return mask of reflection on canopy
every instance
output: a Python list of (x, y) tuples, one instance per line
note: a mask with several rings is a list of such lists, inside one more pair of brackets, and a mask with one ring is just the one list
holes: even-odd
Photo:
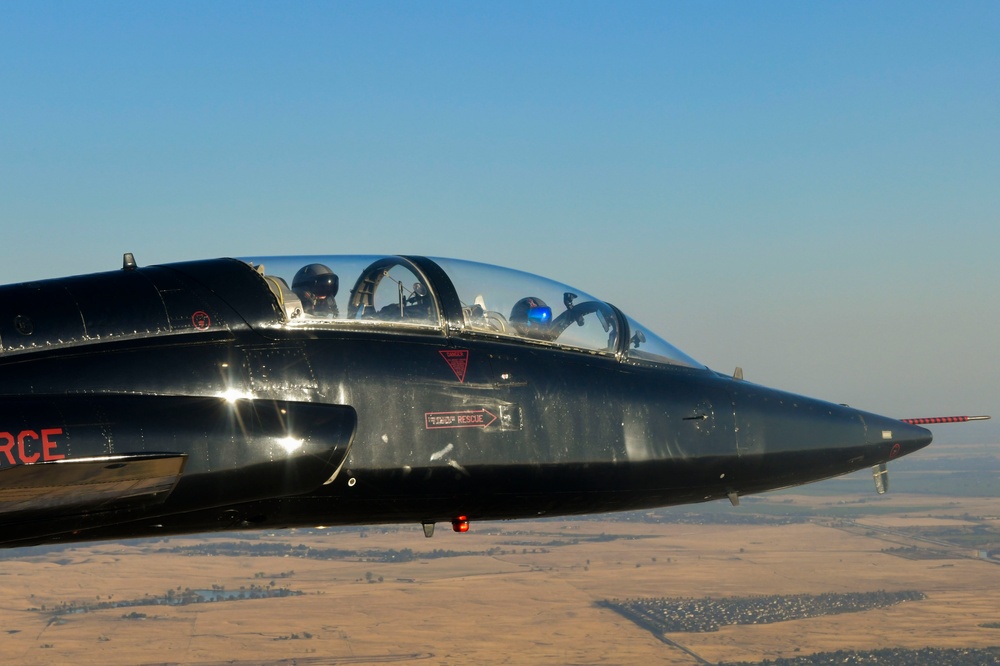
[(618, 357), (631, 361), (662, 363), (699, 368), (703, 366), (614, 307), (582, 291), (533, 274), (475, 262), (440, 258), (349, 255), (345, 256), (244, 258), (267, 282), (289, 325), (315, 327), (379, 327), (388, 330), (430, 329), (438, 333), (447, 329), (460, 335), (516, 339)]

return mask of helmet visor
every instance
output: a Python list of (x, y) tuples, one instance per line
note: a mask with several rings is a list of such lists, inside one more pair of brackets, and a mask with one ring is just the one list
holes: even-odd
[(320, 275), (315, 277), (311, 290), (313, 294), (318, 297), (331, 297), (336, 296), (339, 286), (339, 278), (334, 274)]

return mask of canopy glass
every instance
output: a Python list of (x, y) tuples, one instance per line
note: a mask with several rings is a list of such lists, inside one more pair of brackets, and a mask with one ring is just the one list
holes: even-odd
[(615, 356), (631, 362), (662, 363), (700, 368), (701, 364), (609, 304), (573, 287), (533, 274), (486, 264), (445, 258), (346, 255), (332, 256), (243, 258), (266, 280), (286, 319), (286, 325), (297, 327), (354, 327), (417, 331), (423, 329), (465, 336), (485, 336), (586, 351), (593, 354)]

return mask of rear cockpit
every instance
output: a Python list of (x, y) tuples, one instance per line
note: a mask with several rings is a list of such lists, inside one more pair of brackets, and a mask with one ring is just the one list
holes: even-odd
[(373, 329), (506, 339), (558, 347), (614, 357), (633, 362), (677, 365), (698, 368), (702, 365), (609, 304), (579, 290), (533, 274), (475, 262), (441, 258), (347, 255), (315, 257), (272, 257), (243, 259), (264, 278), (274, 297), (288, 327)]
[[(430, 293), (430, 281), (412, 261), (403, 257), (354, 256), (297, 257), (275, 257), (245, 260), (263, 276), (285, 315), (286, 324), (303, 326), (376, 326), (384, 328), (402, 327), (427, 327), (439, 329), (443, 323), (436, 299)], [(350, 288), (341, 289), (341, 281)]]

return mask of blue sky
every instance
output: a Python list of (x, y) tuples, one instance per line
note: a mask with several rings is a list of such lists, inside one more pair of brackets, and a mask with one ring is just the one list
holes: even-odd
[[(958, 413), (1000, 413), (996, 374), (1000, 325), (1000, 39), (1000, 4), (993, 2), (648, 2), (573, 2), (109, 3), (0, 3), (0, 283), (117, 268), (126, 250), (144, 264), (226, 255), (401, 252), (453, 256), (506, 265), (560, 279), (615, 303), (703, 362), (725, 372), (740, 364), (751, 380), (902, 417)], [(939, 440), (1000, 438), (999, 423), (938, 431)]]

